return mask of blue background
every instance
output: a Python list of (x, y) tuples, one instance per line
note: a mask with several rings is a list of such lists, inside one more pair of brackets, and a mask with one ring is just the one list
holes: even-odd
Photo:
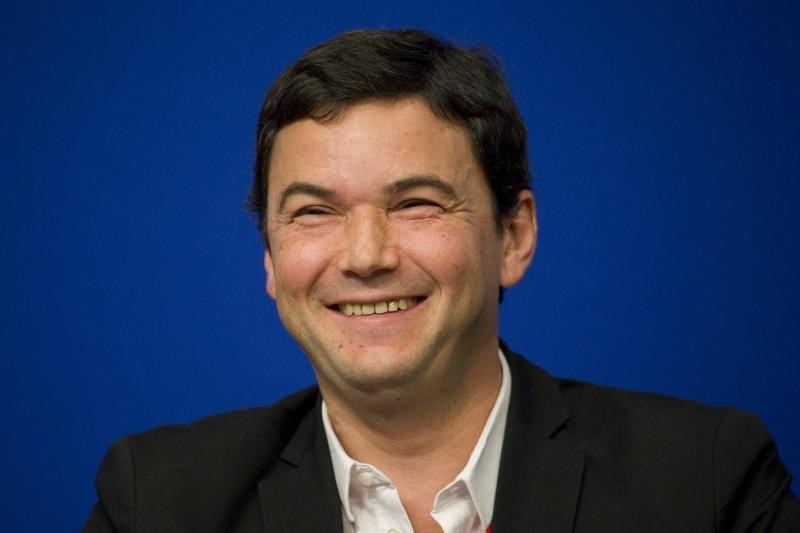
[(467, 1), (373, 3), (348, 0), (333, 3), (27, 2), (6, 4), (0, 19), (2, 231), (0, 393), (3, 521), (6, 531), (76, 530), (94, 502), (93, 476), (106, 447), (121, 435), (230, 409), (267, 403), (313, 380), (304, 357), (284, 331), (265, 292), (258, 234), (242, 206), (249, 185), (255, 120), (263, 92), (279, 71), (310, 46), (347, 28), (419, 26), (461, 41), (486, 44), (498, 51), (529, 127), (541, 232), (536, 262), (522, 284), (507, 294), (500, 330), (513, 347), (556, 374), (746, 408), (759, 414), (773, 431), (787, 465), (799, 475), (800, 266), (800, 4), (793, 1), (673, 1), (549, 2), (514, 5)]

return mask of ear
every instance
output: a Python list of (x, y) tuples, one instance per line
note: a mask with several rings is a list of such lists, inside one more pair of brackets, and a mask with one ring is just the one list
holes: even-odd
[(536, 246), (538, 230), (536, 215), (536, 209), (534, 197), (530, 190), (524, 190), (519, 193), (515, 210), (503, 223), (503, 249), (500, 285), (506, 288), (514, 285), (522, 278), (532, 260)]
[(275, 289), (275, 279), (273, 261), (269, 249), (266, 249), (264, 253), (264, 266), (266, 277), (266, 290), (269, 295), (274, 299), (276, 298)]

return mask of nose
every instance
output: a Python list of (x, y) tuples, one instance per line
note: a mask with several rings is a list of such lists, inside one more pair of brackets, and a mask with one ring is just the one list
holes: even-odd
[(346, 224), (346, 228), (338, 265), (341, 271), (352, 273), (360, 277), (369, 277), (381, 272), (391, 271), (396, 268), (399, 260), (397, 251), (390, 238), (390, 233), (385, 215), (377, 209), (371, 208), (358, 209), (349, 213)]

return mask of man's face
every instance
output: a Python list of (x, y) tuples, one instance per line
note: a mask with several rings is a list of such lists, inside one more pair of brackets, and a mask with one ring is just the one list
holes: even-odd
[(493, 214), (491, 194), (464, 130), (436, 117), (422, 100), (409, 98), (391, 102), (372, 102), (353, 105), (332, 123), (322, 124), (308, 118), (289, 125), (277, 134), (271, 158), (267, 226), (270, 249), (265, 255), (268, 293), (276, 300), (281, 320), (309, 356), (321, 387), (341, 391), (389, 391), (455, 377), (478, 357), (496, 357), (497, 341), (498, 286), (514, 284), (521, 275), (520, 269), (507, 266), (507, 232), (498, 230)]

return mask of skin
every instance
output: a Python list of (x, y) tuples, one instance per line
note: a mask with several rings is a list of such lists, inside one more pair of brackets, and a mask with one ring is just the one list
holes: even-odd
[[(393, 478), (416, 531), (437, 530), (429, 514), (436, 492), (463, 468), (498, 393), (501, 375), (497, 355), (498, 288), (512, 286), (522, 277), (532, 258), (536, 236), (535, 206), (529, 190), (520, 193), (517, 211), (498, 228), (493, 214), (491, 193), (464, 130), (435, 116), (422, 99), (406, 99), (355, 104), (329, 124), (305, 118), (282, 129), (276, 136), (270, 165), (267, 230), (270, 246), (264, 257), (268, 293), (276, 302), (281, 320), (309, 357), (336, 432), (349, 455), (375, 465)], [(340, 311), (339, 304), (375, 303), (403, 298), (417, 303), (406, 311), (350, 317)]]

